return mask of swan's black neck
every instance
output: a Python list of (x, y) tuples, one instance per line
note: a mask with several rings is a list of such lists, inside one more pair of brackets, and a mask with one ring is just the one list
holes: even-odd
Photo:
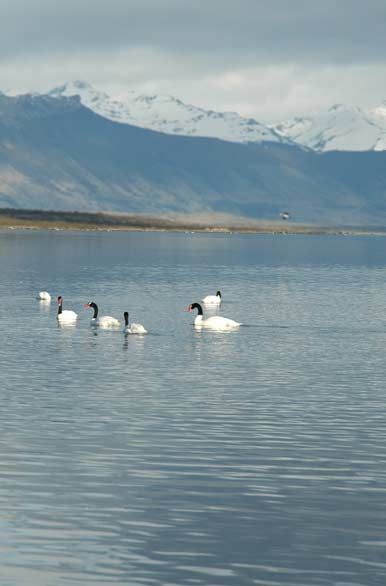
[(93, 308), (94, 312), (93, 317), (93, 319), (96, 319), (98, 315), (98, 307), (96, 303), (92, 302), (89, 305), (89, 307)]
[(191, 306), (191, 310), (196, 309), (198, 310), (198, 315), (203, 315), (203, 313), (202, 306), (198, 303), (193, 303)]
[(221, 293), (222, 292), (218, 291), (216, 292), (216, 296), (220, 297), (221, 300)]
[(63, 302), (61, 297), (59, 297), (58, 300), (58, 310), (57, 314), (59, 315), (62, 314), (63, 309), (62, 308), (62, 304)]
[(128, 327), (129, 325), (129, 314), (126, 310), (126, 312), (124, 312), (124, 318), (125, 326)]

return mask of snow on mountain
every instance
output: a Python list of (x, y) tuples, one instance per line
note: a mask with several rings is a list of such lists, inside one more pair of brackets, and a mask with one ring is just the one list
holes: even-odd
[[(78, 95), (83, 105), (104, 117), (119, 123), (128, 124), (166, 133), (189, 136), (213, 137), (232, 142), (261, 142), (265, 141), (299, 145), (321, 152), (334, 150), (343, 151), (386, 151), (386, 101), (369, 110), (339, 104), (333, 106), (327, 111), (312, 116), (298, 117), (276, 124), (264, 125), (251, 118), (245, 118), (234, 112), (217, 112), (186, 104), (180, 100), (171, 96), (157, 95), (145, 95), (133, 90), (113, 96), (98, 90), (85, 81), (74, 81), (53, 89), (47, 94), (52, 97), (73, 96)], [(7, 91), (7, 95), (17, 95), (21, 92)]]
[(294, 119), (274, 125), (273, 128), (282, 136), (290, 139), (297, 143), (315, 150), (324, 152), (333, 150), (352, 151), (386, 150), (386, 101), (379, 106), (368, 111), (358, 108), (339, 104), (332, 107), (326, 112), (318, 114), (312, 117)]
[(213, 137), (233, 142), (258, 142), (267, 141), (289, 143), (288, 139), (280, 135), (274, 130), (262, 124), (251, 118), (245, 118), (234, 112), (217, 112), (200, 108), (187, 104), (171, 96), (153, 95), (144, 95), (134, 91), (128, 91), (122, 95), (111, 96), (106, 93), (99, 91), (86, 82), (76, 81), (50, 90), (49, 95), (54, 97), (80, 95), (81, 103), (100, 115), (113, 121), (137, 126), (170, 134), (193, 136)]

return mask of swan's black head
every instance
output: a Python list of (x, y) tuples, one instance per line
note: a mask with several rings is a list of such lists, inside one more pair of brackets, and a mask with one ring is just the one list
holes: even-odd
[(124, 315), (124, 318), (125, 326), (128, 326), (129, 324), (129, 314), (126, 310), (123, 315)]
[(216, 292), (216, 296), (220, 297), (221, 299), (221, 293), (222, 292), (218, 291)]
[(188, 306), (188, 311), (191, 312), (195, 309), (199, 310), (198, 311), (198, 315), (203, 315), (203, 313), (202, 306), (198, 303), (194, 303)]
[(62, 304), (63, 299), (62, 296), (58, 296), (57, 298), (57, 302), (59, 305)]
[(93, 308), (94, 312), (93, 318), (96, 319), (98, 314), (98, 307), (96, 303), (91, 301), (87, 303), (83, 306), (89, 308)]

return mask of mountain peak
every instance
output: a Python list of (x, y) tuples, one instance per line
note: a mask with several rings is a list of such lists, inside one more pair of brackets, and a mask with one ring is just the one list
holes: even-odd
[(328, 111), (331, 112), (332, 112), (340, 111), (345, 110), (349, 108), (345, 105), (341, 103), (336, 103), (331, 106)]
[[(274, 142), (289, 144), (296, 144), (319, 151), (338, 150), (355, 151), (378, 150), (386, 150), (386, 99), (371, 110), (363, 110), (358, 107), (341, 103), (334, 104), (327, 110), (311, 116), (300, 116), (274, 124), (265, 125), (250, 117), (244, 117), (236, 112), (205, 109), (185, 102), (171, 95), (154, 93), (146, 94), (131, 89), (113, 96), (97, 89), (87, 81), (77, 79), (54, 88), (45, 95), (52, 98), (72, 97), (78, 96), (82, 104), (103, 117), (122, 124), (128, 124), (169, 134), (210, 137), (233, 142), (249, 143)], [(6, 95), (20, 96), (20, 92), (6, 92)], [(28, 94), (32, 96), (45, 94)]]
[(79, 95), (82, 103), (87, 107), (102, 116), (119, 123), (129, 124), (170, 134), (176, 134), (188, 136), (199, 136), (217, 138), (233, 142), (280, 142), (289, 143), (288, 139), (282, 137), (273, 129), (250, 118), (245, 118), (236, 113), (207, 110), (185, 103), (179, 99), (169, 95), (152, 94), (148, 95), (131, 90), (124, 93), (113, 96), (98, 90), (85, 81), (76, 80), (55, 88), (48, 93), (53, 97)]
[(378, 118), (378, 117), (382, 119), (386, 119), (386, 99), (385, 99), (377, 106), (371, 110), (370, 111), (371, 114)]
[(76, 88), (81, 90), (90, 89), (94, 89), (92, 85), (89, 83), (85, 81), (81, 80), (76, 80), (72, 82), (72, 85)]
[(342, 114), (344, 113), (357, 114), (361, 113), (361, 109), (356, 106), (354, 106), (347, 104), (338, 103), (333, 105), (328, 109), (329, 114), (330, 113)]
[(89, 93), (96, 93), (95, 89), (92, 85), (85, 81), (79, 80), (67, 82), (50, 90), (47, 94), (53, 97), (65, 96), (80, 95), (80, 96), (86, 92)]
[(382, 150), (382, 145), (386, 145), (386, 103), (371, 111), (365, 111), (358, 107), (344, 104), (335, 104), (326, 111), (302, 120), (296, 119), (282, 122), (274, 127), (277, 131), (301, 145), (308, 147), (317, 151), (329, 151), (333, 150), (348, 151)]

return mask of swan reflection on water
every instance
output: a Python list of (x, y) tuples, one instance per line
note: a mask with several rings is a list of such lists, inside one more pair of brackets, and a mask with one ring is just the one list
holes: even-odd
[(47, 313), (50, 311), (51, 303), (50, 301), (44, 300), (39, 300), (39, 309), (41, 313)]

